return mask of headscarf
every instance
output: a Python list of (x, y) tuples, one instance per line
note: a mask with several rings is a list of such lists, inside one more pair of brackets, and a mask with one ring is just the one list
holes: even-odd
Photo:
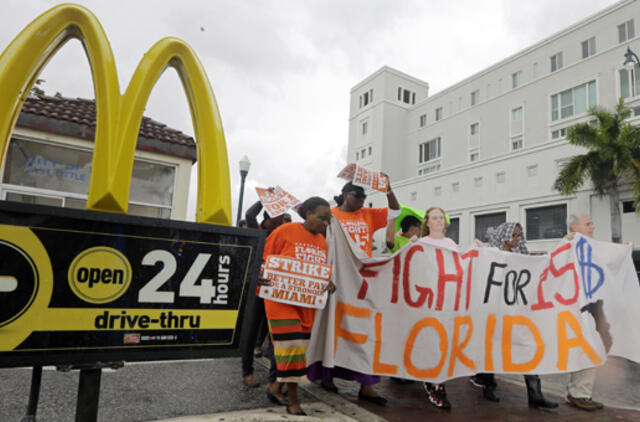
[(506, 222), (499, 225), (493, 232), (490, 237), (489, 244), (502, 250), (504, 243), (512, 240), (513, 233), (516, 227), (520, 227), (522, 234), (521, 239), (517, 246), (511, 249), (511, 253), (528, 254), (528, 250), (526, 246), (526, 242), (523, 229), (519, 222)]

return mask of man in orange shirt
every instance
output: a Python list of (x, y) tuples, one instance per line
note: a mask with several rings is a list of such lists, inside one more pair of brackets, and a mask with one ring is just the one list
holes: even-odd
[[(363, 188), (349, 182), (344, 185), (341, 195), (333, 197), (338, 205), (330, 210), (340, 222), (345, 230), (360, 248), (371, 258), (372, 252), (372, 237), (375, 231), (385, 227), (388, 220), (392, 220), (400, 215), (400, 206), (388, 182), (387, 194), (388, 208), (363, 208), (366, 195)], [(322, 380), (322, 387), (326, 390), (337, 394), (338, 390), (333, 381), (333, 377), (354, 380), (360, 383), (359, 399), (381, 405), (385, 404), (387, 400), (376, 393), (372, 386), (380, 381), (380, 377), (364, 374), (341, 367), (329, 368), (323, 367), (319, 361), (308, 367), (308, 375), (311, 380)], [(389, 180), (387, 174), (381, 174)], [(336, 284), (341, 281), (337, 279)]]

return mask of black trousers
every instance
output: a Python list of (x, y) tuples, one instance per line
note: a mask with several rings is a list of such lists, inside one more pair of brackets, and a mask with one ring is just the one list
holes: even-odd
[[(257, 344), (261, 344), (268, 330), (267, 325), (264, 303), (263, 299), (252, 294), (248, 304), (248, 318), (249, 318), (247, 339), (245, 343), (241, 345), (242, 371), (242, 377), (252, 374), (254, 370), (253, 364), (254, 360), (254, 350)], [(271, 383), (276, 381), (276, 364), (273, 349), (273, 344), (269, 335), (269, 345), (267, 355), (270, 361), (270, 367), (267, 379)], [(262, 341), (256, 343), (261, 336)], [(264, 334), (261, 334), (261, 329), (263, 330)]]

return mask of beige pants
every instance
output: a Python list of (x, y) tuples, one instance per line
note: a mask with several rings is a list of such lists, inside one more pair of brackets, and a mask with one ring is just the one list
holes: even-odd
[(591, 398), (596, 374), (596, 368), (590, 368), (570, 373), (567, 389), (568, 394), (575, 398)]

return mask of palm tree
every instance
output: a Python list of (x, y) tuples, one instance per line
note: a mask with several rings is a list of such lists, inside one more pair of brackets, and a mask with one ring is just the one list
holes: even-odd
[(632, 113), (625, 107), (621, 97), (613, 113), (599, 107), (592, 108), (589, 113), (595, 119), (590, 122), (577, 124), (568, 129), (567, 138), (570, 144), (586, 148), (589, 152), (573, 157), (563, 168), (554, 183), (553, 188), (566, 195), (574, 193), (589, 179), (597, 196), (609, 196), (612, 239), (613, 242), (620, 243), (622, 239), (621, 232), (621, 217), (619, 203), (619, 188), (626, 183), (632, 185), (634, 190), (634, 205), (637, 209), (640, 202), (640, 128), (633, 126), (625, 121)]

